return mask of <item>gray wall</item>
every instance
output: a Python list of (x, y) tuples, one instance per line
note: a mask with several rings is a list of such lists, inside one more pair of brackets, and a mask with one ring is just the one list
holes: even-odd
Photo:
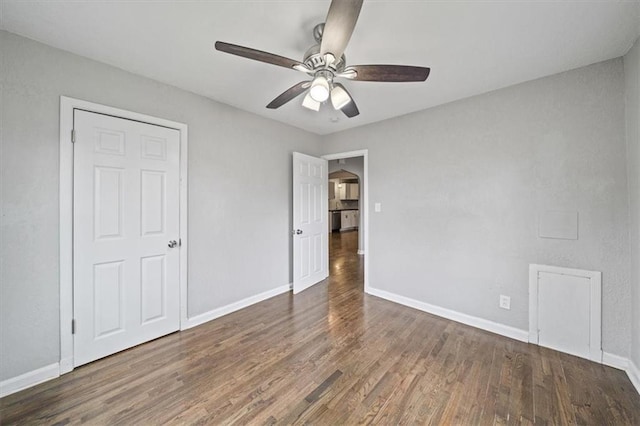
[(640, 368), (640, 38), (624, 58), (626, 107), (626, 123), (628, 151), (629, 194), (630, 208), (631, 271), (631, 280), (633, 287), (633, 301), (632, 306), (633, 321), (631, 330), (632, 336), (632, 345), (631, 356), (636, 366)]
[[(629, 277), (628, 204), (625, 147), (624, 77), (621, 58), (567, 72), (375, 124), (332, 135), (325, 140), (325, 153), (369, 148), (370, 286), (400, 295), (525, 330), (528, 330), (528, 265), (536, 263), (603, 271), (603, 349), (626, 358), (630, 350), (631, 288)], [(554, 210), (579, 212), (579, 240), (542, 239), (537, 237), (538, 215)], [(511, 311), (498, 309), (499, 294), (511, 295)], [(374, 202), (382, 202), (382, 213), (372, 212)]]
[(58, 253), (59, 97), (63, 95), (186, 123), (189, 129), (189, 314), (193, 316), (291, 282), (289, 257), (290, 245), (291, 152), (295, 150), (313, 154), (318, 153), (319, 137), (212, 101), (205, 98), (4, 32), (0, 32), (1, 199), (0, 352), (0, 381), (59, 361), (59, 257)]
[[(332, 160), (328, 162), (328, 172), (331, 173), (337, 171), (344, 170), (352, 173), (358, 176), (360, 188), (360, 199), (358, 202), (360, 213), (359, 231), (358, 238), (358, 250), (364, 251), (364, 215), (363, 211), (364, 207), (363, 201), (364, 187), (364, 157), (353, 157), (344, 159), (344, 164), (338, 164), (338, 160)], [(331, 135), (326, 138), (331, 138)]]
[[(189, 315), (193, 316), (290, 282), (291, 150), (315, 154), (370, 149), (370, 282), (373, 287), (522, 329), (527, 329), (529, 263), (542, 263), (603, 271), (603, 344), (605, 351), (628, 357), (632, 334), (635, 365), (639, 365), (640, 305), (638, 238), (638, 46), (625, 58), (602, 63), (323, 138), (243, 112), (190, 93), (0, 31), (0, 146), (1, 162), (0, 381), (59, 361), (58, 299), (58, 153), (59, 95), (65, 95), (189, 124)], [(537, 238), (538, 215), (548, 209), (580, 212), (580, 238), (576, 241)], [(629, 132), (632, 215), (632, 235), (629, 240), (629, 216), (624, 133)], [(512, 296), (512, 311), (498, 309), (498, 294)], [(382, 202), (382, 213), (373, 213), (374, 202)], [(625, 71), (628, 94), (625, 132)], [(633, 266), (629, 257), (630, 242), (635, 251)]]

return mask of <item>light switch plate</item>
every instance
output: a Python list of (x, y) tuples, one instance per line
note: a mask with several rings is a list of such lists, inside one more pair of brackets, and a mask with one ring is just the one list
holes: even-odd
[(374, 206), (374, 211), (377, 212), (381, 212), (381, 203), (375, 203)]

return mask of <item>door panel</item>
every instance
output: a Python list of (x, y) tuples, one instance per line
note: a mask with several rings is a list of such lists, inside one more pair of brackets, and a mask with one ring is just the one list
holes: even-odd
[(143, 257), (141, 260), (141, 287), (142, 297), (141, 316), (142, 324), (166, 317), (165, 307), (166, 293), (166, 278), (165, 255)]
[(293, 293), (297, 293), (324, 279), (328, 276), (328, 234), (327, 230), (328, 224), (327, 216), (328, 212), (328, 192), (327, 161), (299, 153), (293, 153), (293, 193), (294, 251), (293, 258), (294, 270)]
[(157, 171), (141, 170), (141, 228), (142, 236), (147, 236), (155, 234), (164, 234), (164, 222), (166, 206), (164, 200), (166, 192), (165, 177), (165, 172)]
[(123, 169), (118, 168), (100, 167), (95, 167), (94, 211), (95, 235), (96, 240), (122, 237), (122, 193)]
[(539, 340), (540, 345), (585, 358), (589, 358), (590, 350), (590, 278), (551, 273), (540, 272), (538, 283), (538, 318)]
[(74, 311), (76, 330), (74, 337), (74, 366), (80, 365), (175, 331), (179, 330), (179, 247), (169, 248), (168, 241), (179, 239), (179, 130), (78, 110), (74, 110), (75, 143), (74, 148)]
[(98, 339), (124, 330), (124, 323), (122, 315), (124, 311), (122, 282), (123, 280), (123, 261), (117, 261), (94, 265), (94, 276), (93, 285), (94, 289), (93, 310), (95, 315), (94, 338)]

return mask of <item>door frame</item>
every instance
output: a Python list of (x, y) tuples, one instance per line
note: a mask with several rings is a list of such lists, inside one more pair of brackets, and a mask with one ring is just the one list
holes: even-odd
[[(359, 202), (359, 208), (363, 217), (362, 217), (364, 232), (363, 238), (364, 252), (364, 292), (370, 294), (369, 279), (369, 199), (368, 159), (368, 149), (361, 149), (352, 151), (328, 154), (322, 156), (321, 158), (328, 160), (334, 160), (358, 157), (363, 157), (363, 172), (362, 181), (364, 188), (361, 193), (361, 198)], [(327, 259), (328, 257), (329, 243), (327, 249)]]
[(187, 232), (188, 206), (188, 126), (185, 124), (73, 98), (60, 96), (60, 122), (59, 145), (60, 149), (59, 168), (59, 276), (60, 306), (60, 374), (72, 371), (74, 363), (72, 324), (73, 316), (73, 185), (74, 153), (72, 140), (72, 131), (74, 127), (74, 110), (79, 109), (95, 113), (171, 128), (180, 131), (180, 168), (179, 225), (181, 244), (179, 267), (180, 307), (180, 330), (186, 328), (188, 319), (187, 298), (188, 236)]

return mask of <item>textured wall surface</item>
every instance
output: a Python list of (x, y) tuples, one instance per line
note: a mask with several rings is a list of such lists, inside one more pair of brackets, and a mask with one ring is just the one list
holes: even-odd
[[(1, 217), (0, 268), (0, 381), (59, 361), (58, 204), (58, 156), (59, 96), (63, 95), (186, 123), (189, 127), (189, 316), (197, 315), (290, 282), (291, 151), (313, 154), (369, 149), (370, 286), (521, 329), (528, 329), (528, 264), (539, 263), (603, 271), (603, 348), (610, 353), (629, 357), (632, 333), (634, 360), (640, 364), (640, 302), (637, 254), (632, 266), (629, 254), (630, 243), (638, 251), (638, 138), (627, 138), (638, 127), (638, 45), (624, 58), (601, 63), (342, 133), (320, 137), (225, 106), (190, 93), (0, 31), (0, 105)], [(579, 212), (579, 240), (540, 239), (537, 235), (539, 215), (550, 210)], [(633, 156), (630, 162), (631, 198), (627, 189), (626, 139)], [(511, 311), (498, 308), (499, 293), (513, 297)], [(629, 197), (634, 204), (631, 239), (629, 231)], [(382, 202), (382, 213), (373, 213), (373, 203)], [(625, 126), (625, 74), (628, 95)]]
[(59, 361), (59, 255), (58, 251), (59, 97), (63, 95), (185, 123), (189, 126), (189, 315), (193, 316), (266, 291), (290, 283), (291, 173), (291, 151), (296, 150), (315, 155), (319, 141), (317, 136), (206, 99), (202, 97), (4, 32), (0, 32), (0, 76), (2, 191), (0, 315), (0, 381)]
[[(628, 357), (631, 316), (631, 286), (629, 280), (628, 199), (627, 193), (623, 63), (620, 59), (597, 64), (334, 135), (325, 140), (325, 153), (369, 148), (370, 286), (445, 308), (528, 331), (528, 265), (534, 263), (603, 271), (603, 349), (622, 356)], [(541, 239), (537, 232), (539, 215), (548, 211), (579, 212), (579, 240)], [(499, 294), (511, 295), (511, 311), (498, 308)], [(375, 202), (382, 202), (382, 212), (374, 213), (372, 207)]]
[(633, 288), (632, 318), (631, 339), (632, 345), (631, 356), (636, 366), (640, 368), (640, 40), (638, 40), (624, 58), (626, 114), (626, 121), (628, 153), (629, 196), (630, 206), (630, 231), (631, 253), (631, 280)]

